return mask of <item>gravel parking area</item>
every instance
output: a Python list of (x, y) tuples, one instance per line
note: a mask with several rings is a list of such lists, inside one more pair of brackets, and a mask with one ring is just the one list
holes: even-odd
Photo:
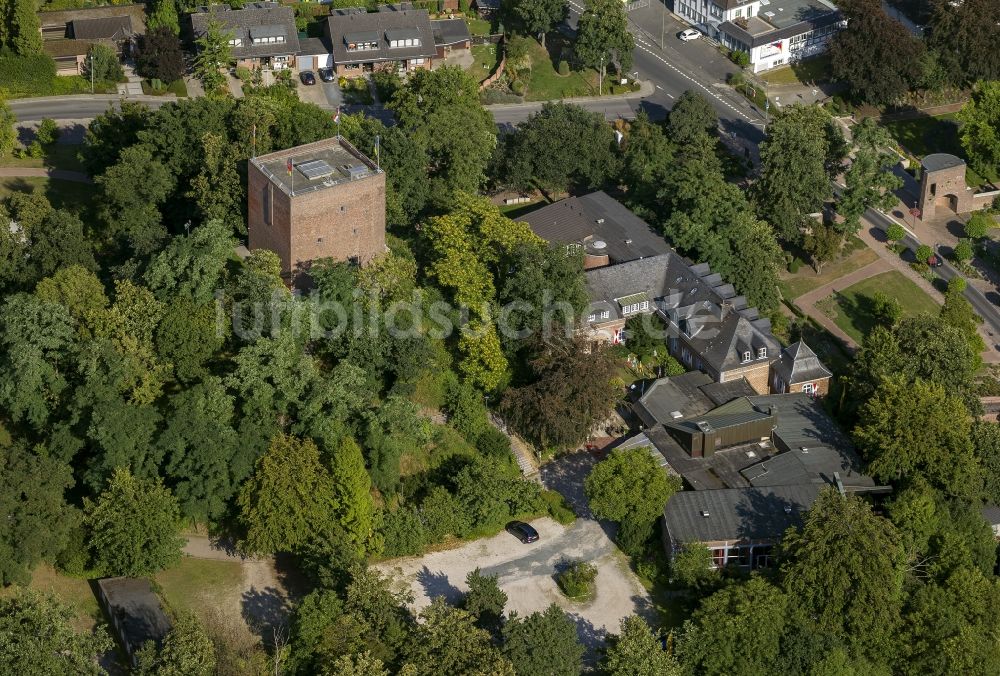
[[(581, 640), (591, 649), (600, 645), (606, 633), (618, 631), (620, 620), (630, 614), (652, 615), (652, 607), (648, 594), (628, 567), (626, 560), (609, 537), (605, 526), (590, 518), (580, 518), (569, 527), (562, 526), (548, 517), (531, 522), (541, 536), (537, 542), (525, 545), (506, 532), (467, 544), (455, 549), (428, 554), (422, 557), (399, 559), (382, 563), (377, 567), (413, 589), (416, 610), (428, 606), (432, 597), (441, 596), (452, 602), (457, 601), (466, 590), (465, 576), (478, 566), (484, 574), (497, 575), (499, 585), (508, 595), (507, 612), (516, 611), (520, 616), (544, 609), (554, 602), (566, 611), (577, 625)], [(554, 577), (558, 563), (565, 560), (584, 560), (594, 563), (598, 569), (595, 597), (588, 603), (574, 603), (565, 598), (557, 587)], [(590, 456), (572, 456), (559, 462), (575, 468), (589, 467)], [(582, 477), (586, 472), (557, 472), (561, 476)]]

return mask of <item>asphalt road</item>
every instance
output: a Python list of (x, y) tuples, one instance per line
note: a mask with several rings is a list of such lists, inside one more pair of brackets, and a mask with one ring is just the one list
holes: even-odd
[[(967, 284), (963, 295), (970, 303), (975, 311), (983, 320), (994, 339), (992, 349), (1000, 350), (1000, 345), (997, 344), (996, 337), (1000, 337), (1000, 308), (981, 291), (972, 285)], [(895, 222), (884, 214), (873, 209), (868, 209), (864, 216), (865, 220), (884, 231)], [(935, 273), (947, 282), (956, 277), (962, 277), (961, 273), (941, 256), (943, 263), (941, 267), (935, 268)], [(922, 243), (909, 233), (901, 242), (914, 252)], [(1000, 302), (1000, 294), (996, 298)]]
[[(30, 99), (16, 99), (8, 102), (19, 122), (39, 121), (44, 118), (51, 118), (59, 120), (86, 120), (91, 119), (105, 112), (109, 106), (119, 107), (120, 97), (113, 95), (102, 95), (86, 96), (74, 96), (34, 98)], [(170, 97), (136, 97), (130, 100), (138, 101), (152, 108), (157, 108), (174, 99)]]

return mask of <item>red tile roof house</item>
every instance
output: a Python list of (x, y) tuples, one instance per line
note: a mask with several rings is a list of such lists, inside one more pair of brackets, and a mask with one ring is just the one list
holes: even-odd
[(246, 4), (242, 9), (232, 9), (227, 5), (214, 5), (198, 8), (189, 15), (189, 35), (193, 41), (205, 34), (212, 19), (219, 22), (224, 30), (230, 34), (230, 43), (237, 66), (277, 70), (293, 68), (300, 49), (299, 39), (292, 8), (273, 2), (254, 2)]
[(58, 75), (78, 75), (83, 73), (87, 54), (92, 44), (103, 44), (113, 48), (122, 56), (132, 56), (136, 46), (136, 38), (145, 33), (145, 5), (133, 4), (47, 12), (38, 12), (44, 52), (54, 59)]

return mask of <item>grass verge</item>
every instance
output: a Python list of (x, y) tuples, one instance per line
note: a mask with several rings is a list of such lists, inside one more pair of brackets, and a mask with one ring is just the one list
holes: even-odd
[[(797, 273), (785, 273), (781, 275), (780, 285), (783, 296), (789, 300), (793, 300), (817, 288), (834, 281), (876, 261), (879, 257), (876, 253), (862, 243), (862, 248), (854, 248), (849, 241), (842, 257), (823, 266), (820, 274), (816, 274), (812, 266), (807, 264), (802, 265)], [(857, 241), (862, 241), (855, 237)]]
[(844, 331), (860, 344), (876, 324), (877, 320), (873, 312), (871, 299), (876, 290), (900, 301), (904, 318), (922, 313), (936, 313), (939, 305), (918, 286), (899, 271), (892, 270), (862, 281), (819, 302), (817, 306)]
[(12, 156), (6, 156), (0, 159), (0, 167), (50, 168), (77, 171), (85, 171), (79, 155), (80, 146), (76, 144), (62, 144), (56, 143), (43, 147), (44, 151), (43, 157), (37, 158), (30, 157), (16, 158)]

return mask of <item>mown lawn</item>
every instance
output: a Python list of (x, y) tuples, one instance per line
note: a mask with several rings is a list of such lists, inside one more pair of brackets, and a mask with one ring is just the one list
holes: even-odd
[(826, 55), (819, 55), (788, 66), (761, 73), (759, 78), (771, 85), (790, 85), (794, 84), (807, 85), (808, 83), (828, 81), (831, 77), (830, 57)]
[(479, 18), (466, 18), (466, 22), (468, 25), (469, 31), (472, 36), (483, 36), (491, 34), (491, 24), (489, 21)]
[(174, 610), (190, 610), (201, 617), (207, 609), (232, 607), (234, 603), (238, 604), (242, 593), (243, 579), (242, 565), (234, 561), (220, 561), (184, 557), (178, 565), (158, 573), (152, 578), (160, 588), (164, 600)]
[(530, 60), (530, 71), (521, 75), (526, 84), (525, 101), (540, 101), (598, 94), (598, 72), (591, 69), (572, 70), (565, 77), (557, 72), (558, 62), (569, 57), (567, 41), (561, 36), (553, 34), (547, 37), (547, 48), (543, 47), (534, 38), (515, 38), (527, 41)]
[[(33, 589), (52, 594), (74, 611), (73, 626), (80, 631), (91, 631), (99, 621), (103, 621), (102, 612), (88, 580), (65, 575), (57, 571), (50, 564), (41, 563), (32, 572), (31, 580), (28, 586)], [(16, 592), (17, 588), (13, 586), (0, 589), (0, 596), (8, 596)]]
[[(965, 157), (959, 138), (959, 123), (955, 113), (936, 116), (929, 116), (916, 119), (887, 122), (885, 126), (904, 149), (918, 158), (934, 153), (948, 153), (961, 157)], [(990, 182), (1000, 181), (1000, 177), (995, 173), (982, 176), (967, 167), (966, 174), (967, 182), (974, 187)]]
[(493, 71), (497, 64), (497, 49), (496, 45), (476, 45), (471, 48), (471, 52), (474, 60), (472, 64), (466, 70), (472, 77), (478, 81), (486, 79)]
[(87, 209), (92, 205), (95, 193), (95, 185), (62, 180), (38, 177), (16, 178), (0, 178), (0, 200), (15, 192), (27, 192), (42, 191), (55, 208), (67, 208), (80, 211)]
[(0, 158), (0, 167), (8, 167), (49, 168), (79, 171), (84, 171), (83, 164), (79, 157), (80, 145), (76, 144), (65, 144), (55, 143), (44, 147), (44, 155), (40, 158), (25, 157), (21, 158), (16, 158), (10, 155)]
[(880, 291), (900, 301), (904, 318), (922, 313), (937, 313), (939, 305), (918, 286), (900, 272), (895, 270), (874, 276), (837, 293), (819, 302), (818, 307), (859, 344), (877, 323), (872, 311), (871, 299), (876, 291)]
[(861, 247), (852, 246), (853, 242), (847, 245), (847, 253), (839, 259), (828, 263), (821, 268), (821, 274), (817, 274), (812, 266), (804, 263), (796, 273), (783, 273), (779, 283), (784, 298), (792, 301), (814, 289), (818, 288), (865, 266), (877, 260), (878, 255), (868, 247), (861, 243)]
[(160, 95), (173, 94), (179, 97), (187, 97), (188, 95), (185, 82), (182, 78), (166, 84), (160, 89), (153, 89), (151, 80), (142, 80), (141, 85), (143, 94), (148, 95)]

